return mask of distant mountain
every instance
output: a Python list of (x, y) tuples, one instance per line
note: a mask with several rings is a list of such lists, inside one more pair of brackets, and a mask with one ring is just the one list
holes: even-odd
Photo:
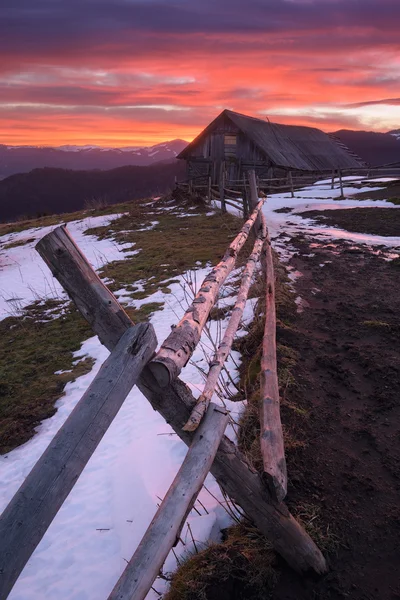
[(66, 145), (58, 147), (12, 146), (0, 145), (0, 179), (16, 173), (25, 173), (37, 168), (46, 167), (83, 170), (98, 169), (108, 170), (128, 165), (141, 166), (148, 166), (157, 162), (174, 160), (177, 155), (188, 144), (185, 140), (176, 139), (171, 141), (165, 142), (149, 147), (106, 148), (95, 146), (80, 146)]
[(86, 171), (49, 168), (36, 169), (28, 173), (22, 173), (10, 176), (0, 182), (0, 222), (6, 222), (21, 218), (28, 218), (50, 214), (58, 214), (79, 210), (85, 207), (95, 207), (100, 203), (110, 204), (164, 194), (174, 187), (175, 176), (181, 179), (185, 177), (185, 166), (184, 161), (175, 160), (171, 162), (160, 163), (144, 167), (140, 166), (127, 166), (109, 170), (94, 170)]
[(400, 129), (385, 133), (381, 133), (365, 131), (340, 130), (330, 134), (336, 137), (371, 166), (377, 166), (398, 161), (400, 161)]

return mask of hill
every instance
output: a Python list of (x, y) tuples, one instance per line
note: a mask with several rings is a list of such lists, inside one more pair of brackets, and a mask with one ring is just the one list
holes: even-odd
[(400, 160), (400, 140), (399, 131), (394, 131), (386, 133), (380, 133), (368, 131), (339, 130), (331, 134), (335, 136), (347, 146), (351, 150), (357, 154), (365, 161), (372, 166), (377, 166), (398, 161)]
[(184, 177), (185, 165), (180, 161), (167, 162), (145, 167), (135, 166), (127, 166), (105, 171), (96, 170), (88, 171), (80, 171), (52, 168), (39, 168), (27, 173), (22, 173), (10, 176), (0, 182), (0, 220), (4, 222), (23, 217), (29, 218), (45, 214), (57, 214), (79, 210), (87, 206), (97, 206), (101, 204), (110, 204), (162, 194), (173, 187), (175, 176), (179, 178)]
[(100, 169), (107, 170), (129, 165), (142, 166), (148, 166), (157, 162), (174, 159), (177, 155), (187, 144), (185, 140), (176, 139), (148, 147), (105, 148), (94, 146), (75, 146), (69, 145), (57, 147), (15, 146), (0, 145), (0, 179), (16, 173), (28, 172), (34, 169), (44, 167), (84, 170)]

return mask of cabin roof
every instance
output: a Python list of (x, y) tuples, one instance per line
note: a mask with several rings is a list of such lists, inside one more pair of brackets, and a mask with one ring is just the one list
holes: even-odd
[(312, 171), (323, 171), (340, 168), (360, 168), (362, 161), (351, 155), (327, 135), (319, 129), (310, 127), (278, 124), (244, 115), (229, 110), (225, 110), (213, 121), (179, 154), (177, 158), (189, 158), (191, 150), (218, 125), (218, 121), (224, 117), (228, 118), (277, 166), (285, 168)]

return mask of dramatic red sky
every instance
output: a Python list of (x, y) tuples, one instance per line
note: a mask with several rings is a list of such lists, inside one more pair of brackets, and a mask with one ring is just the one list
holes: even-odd
[(94, 144), (109, 146), (147, 145), (178, 137), (190, 140), (224, 108), (280, 122), (313, 125), (327, 131), (345, 128), (384, 131), (400, 127), (400, 0), (2, 0), (0, 8), (0, 143), (45, 145)]

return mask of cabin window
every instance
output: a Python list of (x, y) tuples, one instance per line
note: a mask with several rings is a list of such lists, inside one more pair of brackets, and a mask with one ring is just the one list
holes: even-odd
[(229, 134), (225, 134), (224, 137), (224, 151), (225, 157), (236, 157), (236, 153), (237, 137), (236, 135)]

